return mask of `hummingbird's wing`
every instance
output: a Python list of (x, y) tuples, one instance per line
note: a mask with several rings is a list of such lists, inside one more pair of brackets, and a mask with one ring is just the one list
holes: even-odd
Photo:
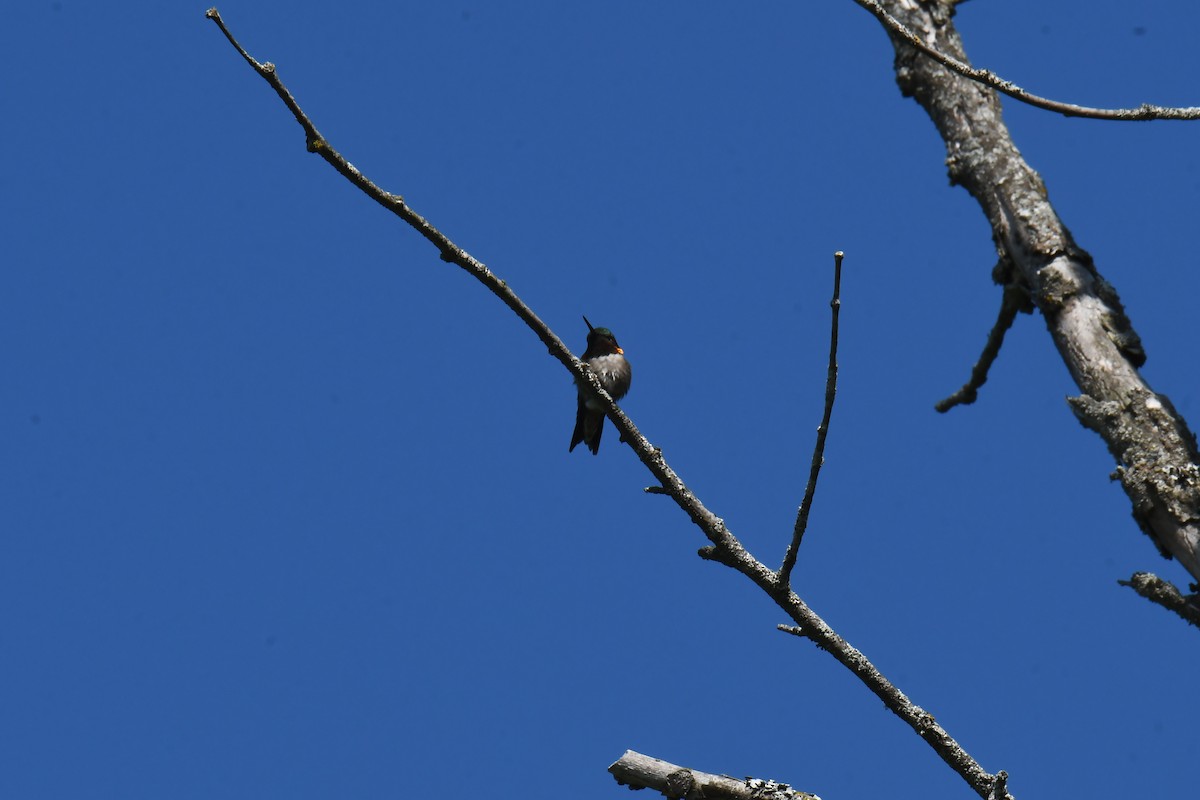
[(587, 408), (583, 396), (578, 397), (577, 416), (569, 448), (570, 453), (580, 442), (584, 442), (594, 455), (598, 453), (599, 444), (603, 428), (604, 416), (603, 412), (597, 412)]

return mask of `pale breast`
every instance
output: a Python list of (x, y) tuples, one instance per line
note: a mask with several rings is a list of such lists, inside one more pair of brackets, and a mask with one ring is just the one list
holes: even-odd
[[(618, 400), (628, 392), (631, 381), (631, 368), (628, 361), (622, 355), (612, 354), (597, 357), (589, 360), (589, 365), (608, 393)], [(599, 406), (588, 401), (587, 405), (594, 410), (600, 410)]]

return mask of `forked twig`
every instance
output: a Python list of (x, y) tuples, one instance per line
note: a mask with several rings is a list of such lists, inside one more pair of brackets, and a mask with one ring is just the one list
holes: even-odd
[(438, 248), (442, 259), (466, 270), (513, 310), (577, 379), (588, 383), (603, 404), (609, 418), (661, 487), (658, 491), (669, 495), (701, 530), (712, 544), (701, 551), (703, 556), (730, 566), (759, 586), (797, 625), (792, 631), (810, 640), (852, 671), (885, 705), (908, 723), (981, 797), (988, 797), (997, 785), (997, 776), (987, 772), (929, 715), (915, 706), (860, 653), (834, 631), (780, 579), (778, 574), (753, 557), (720, 519), (691, 492), (665, 460), (660, 449), (653, 446), (616, 404), (593, 374), (575, 358), (556, 335), (528, 308), (506, 283), (412, 210), (400, 196), (384, 191), (365, 177), (322, 137), (278, 77), (273, 65), (254, 60), (232, 35), (215, 8), (206, 12), (251, 67), (276, 91), (304, 130), (309, 151), (316, 153), (369, 196), (407, 222)]

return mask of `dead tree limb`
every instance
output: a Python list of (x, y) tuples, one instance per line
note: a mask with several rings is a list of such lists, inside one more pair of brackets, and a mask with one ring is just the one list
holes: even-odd
[[(1163, 555), (1175, 557), (1194, 578), (1200, 580), (1200, 459), (1195, 436), (1166, 396), (1156, 393), (1137, 371), (1147, 357), (1114, 288), (1099, 272), (1089, 254), (1077, 245), (1049, 201), (1040, 176), (1022, 159), (1003, 121), (997, 93), (943, 65), (886, 26), (896, 51), (895, 68), (901, 92), (913, 98), (926, 110), (946, 144), (950, 182), (962, 186), (979, 202), (991, 225), (996, 247), (1016, 270), (1031, 299), (1047, 321), (1051, 336), (1081, 394), (1068, 402), (1080, 423), (1102, 436), (1117, 464), (1116, 473), (1133, 505), (1133, 516), (1142, 530), (1151, 537)], [(886, 0), (881, 7), (929, 46), (963, 63), (968, 63), (959, 35), (952, 22), (955, 4), (946, 0), (923, 2)]]

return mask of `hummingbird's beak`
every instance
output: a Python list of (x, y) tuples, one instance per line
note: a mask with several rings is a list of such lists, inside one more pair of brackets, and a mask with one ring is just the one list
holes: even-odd
[(584, 315), (583, 319), (589, 330), (589, 332), (593, 331), (594, 329), (592, 325)]

